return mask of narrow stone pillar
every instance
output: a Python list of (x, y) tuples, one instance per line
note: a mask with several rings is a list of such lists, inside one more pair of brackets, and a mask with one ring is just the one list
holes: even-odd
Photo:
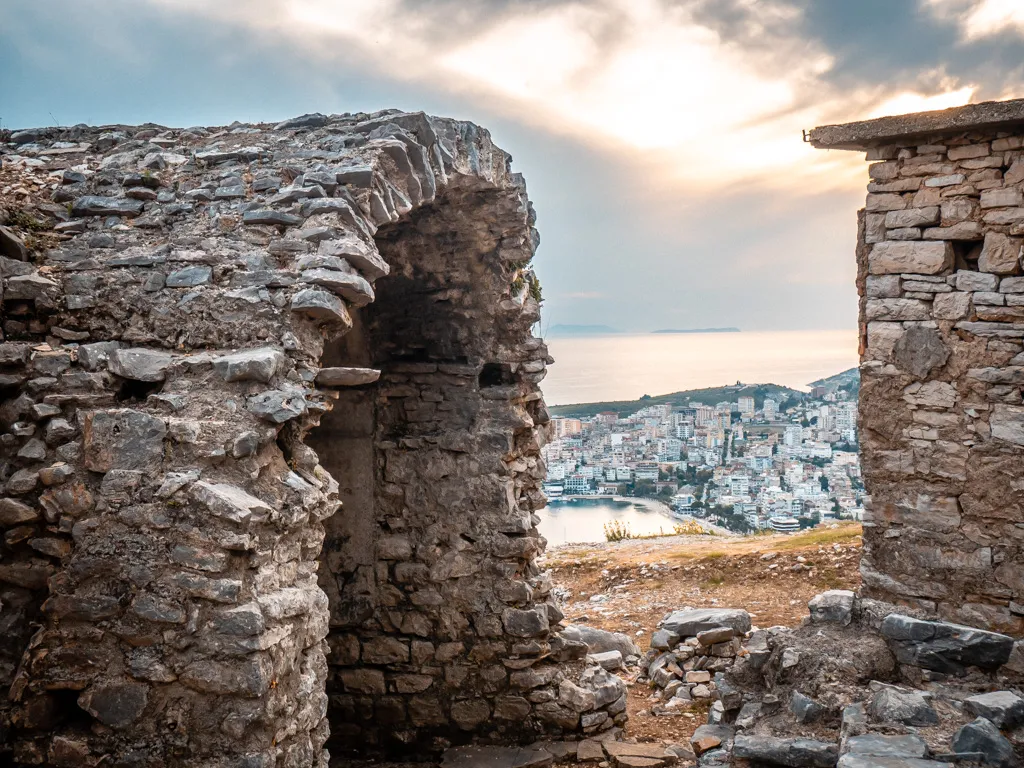
[(861, 302), (861, 446), (865, 486), (871, 497), (865, 512), (865, 543), (861, 569), (866, 594), (918, 607), (943, 618), (1019, 636), (1024, 634), (1024, 355), (1024, 190), (1024, 100), (983, 104), (814, 129), (809, 138), (816, 147), (867, 151), (870, 180), (857, 248)]

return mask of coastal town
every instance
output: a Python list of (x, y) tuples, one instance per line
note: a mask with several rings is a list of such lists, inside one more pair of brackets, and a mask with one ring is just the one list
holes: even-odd
[(756, 388), (735, 386), (740, 395), (732, 401), (648, 405), (626, 415), (616, 411), (553, 418), (550, 442), (542, 449), (548, 473), (544, 489), (551, 504), (569, 503), (581, 497), (607, 496), (656, 498), (670, 505), (676, 515), (708, 520), (740, 533), (761, 531), (792, 532), (836, 519), (861, 520), (864, 491), (858, 457), (856, 383), (835, 379), (806, 393), (793, 392), (784, 399), (761, 396)]

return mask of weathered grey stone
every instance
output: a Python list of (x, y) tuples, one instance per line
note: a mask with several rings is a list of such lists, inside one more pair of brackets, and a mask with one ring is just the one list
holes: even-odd
[(264, 383), (268, 383), (283, 364), (285, 357), (281, 350), (271, 347), (264, 347), (255, 349), (240, 351), (215, 358), (213, 362), (214, 370), (222, 376), (227, 382), (240, 381), (256, 381)]
[(158, 382), (164, 380), (168, 369), (173, 361), (173, 356), (168, 353), (144, 348), (118, 348), (107, 351), (108, 368), (111, 372), (124, 378), (148, 382)]
[(894, 735), (864, 734), (850, 737), (845, 743), (844, 748), (846, 752), (864, 756), (923, 758), (928, 756), (928, 745), (923, 739), (915, 735)]
[(961, 727), (953, 737), (952, 747), (955, 754), (981, 753), (983, 756), (982, 763), (1000, 768), (1010, 768), (1018, 763), (1013, 745), (1002, 735), (994, 724), (985, 718), (980, 717)]
[(968, 711), (977, 717), (982, 717), (990, 721), (1000, 729), (1012, 729), (1024, 723), (1024, 699), (1009, 691), (998, 691), (978, 695), (967, 698), (964, 703)]
[(310, 269), (301, 273), (301, 281), (321, 286), (342, 297), (356, 307), (364, 306), (374, 300), (374, 291), (369, 282), (360, 275), (328, 269)]
[(623, 666), (623, 657), (621, 652), (616, 650), (589, 654), (588, 658), (599, 665), (606, 670), (613, 671), (619, 669)]
[(114, 216), (135, 217), (141, 214), (145, 204), (141, 201), (124, 198), (116, 198), (93, 196), (84, 196), (75, 200), (72, 206), (71, 215), (76, 217), (89, 216)]
[(779, 738), (761, 735), (737, 734), (734, 741), (733, 753), (738, 758), (794, 768), (833, 768), (838, 758), (838, 748), (836, 744), (803, 738)]
[(718, 608), (691, 609), (673, 612), (661, 623), (661, 627), (677, 634), (681, 637), (694, 637), (700, 632), (723, 627), (730, 627), (739, 633), (744, 633), (750, 630), (751, 626), (750, 616), (748, 612), (742, 609)]
[(328, 292), (314, 289), (307, 289), (297, 292), (290, 303), (293, 311), (300, 312), (316, 319), (329, 320), (340, 323), (344, 328), (351, 328), (352, 322), (344, 303), (341, 299)]
[(273, 423), (280, 424), (299, 417), (306, 413), (308, 405), (304, 395), (301, 391), (270, 390), (249, 398), (246, 404), (247, 410), (264, 419)]
[(610, 651), (619, 651), (624, 658), (630, 656), (642, 656), (641, 651), (633, 641), (625, 634), (611, 632), (584, 625), (567, 625), (561, 634), (566, 639), (586, 643), (590, 653), (604, 653)]
[(104, 725), (113, 728), (124, 728), (136, 722), (143, 714), (148, 702), (148, 686), (136, 683), (123, 683), (121, 684), (105, 684), (90, 686), (78, 699), (78, 704)]
[(215, 515), (237, 523), (258, 522), (268, 519), (273, 513), (273, 509), (266, 503), (235, 486), (224, 483), (209, 483), (205, 481), (197, 481), (191, 486), (190, 493), (193, 499)]
[(841, 626), (848, 626), (852, 621), (855, 598), (855, 593), (849, 590), (830, 590), (815, 596), (809, 601), (808, 606), (812, 622), (837, 624)]
[(380, 376), (380, 370), (365, 368), (341, 367), (323, 368), (318, 371), (316, 378), (316, 383), (322, 386), (337, 387), (360, 386), (376, 382)]
[(820, 719), (826, 713), (826, 709), (820, 703), (798, 691), (794, 690), (791, 695), (789, 707), (799, 723), (811, 723)]
[(244, 212), (242, 219), (243, 224), (254, 225), (293, 226), (300, 225), (303, 221), (302, 217), (284, 212), (271, 209), (255, 209)]
[(193, 287), (210, 283), (212, 278), (212, 268), (205, 265), (196, 265), (186, 267), (173, 271), (166, 276), (164, 284), (168, 287)]
[(0, 255), (4, 256), (11, 259), (24, 262), (29, 261), (29, 252), (23, 240), (12, 230), (5, 226), (0, 225)]
[(95, 472), (107, 472), (114, 469), (151, 470), (159, 465), (163, 457), (163, 441), (167, 431), (164, 421), (137, 410), (124, 409), (89, 413), (83, 417), (83, 454), (85, 467)]
[(876, 722), (887, 723), (902, 723), (906, 725), (921, 726), (937, 725), (939, 721), (937, 714), (924, 695), (918, 691), (902, 691), (887, 687), (876, 693), (869, 703), (868, 712)]
[(916, 758), (871, 756), (852, 753), (846, 753), (839, 758), (836, 768), (954, 768), (954, 763), (934, 761)]

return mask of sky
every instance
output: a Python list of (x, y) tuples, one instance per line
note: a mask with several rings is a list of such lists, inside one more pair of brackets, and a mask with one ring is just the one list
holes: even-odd
[(3, 127), (150, 122), (179, 127), (279, 120), (309, 112), (337, 113), (396, 108), (468, 119), (486, 127), (526, 177), (542, 237), (535, 264), (544, 291), (543, 326), (601, 323), (623, 331), (730, 326), (751, 330), (855, 328), (854, 254), (856, 211), (862, 204), (867, 168), (860, 154), (810, 149), (800, 132), (821, 125), (1024, 95), (1024, 3), (1019, 0), (398, 0), (4, 0), (0, 5), (0, 123)]

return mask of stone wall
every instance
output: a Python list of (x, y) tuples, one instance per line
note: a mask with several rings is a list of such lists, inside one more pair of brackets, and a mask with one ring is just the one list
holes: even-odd
[(857, 253), (861, 302), (861, 449), (865, 484), (871, 499), (865, 513), (865, 544), (861, 570), (866, 595), (911, 605), (947, 619), (1021, 636), (1024, 632), (1024, 356), (1024, 271), (1021, 258), (1024, 239), (1024, 130), (1006, 122), (1006, 108), (1020, 121), (1020, 101), (817, 129), (810, 136), (816, 146), (866, 149), (871, 181), (860, 223)]
[(6, 135), (0, 202), (13, 229), (0, 228), (3, 328), (0, 350), (0, 527), (0, 679), (11, 691), (2, 713), (5, 745), (17, 764), (64, 766), (326, 766), (328, 734), (338, 748), (421, 750), (476, 737), (523, 739), (544, 733), (604, 730), (624, 717), (623, 683), (583, 663), (585, 647), (557, 635), (561, 615), (532, 559), (544, 548), (536, 528), (543, 466), (538, 454), (547, 417), (538, 386), (549, 358), (530, 330), (539, 313), (530, 260), (538, 242), (523, 182), (486, 132), (469, 123), (387, 111), (373, 115), (307, 116), (280, 124), (173, 130), (155, 126), (49, 129)]

